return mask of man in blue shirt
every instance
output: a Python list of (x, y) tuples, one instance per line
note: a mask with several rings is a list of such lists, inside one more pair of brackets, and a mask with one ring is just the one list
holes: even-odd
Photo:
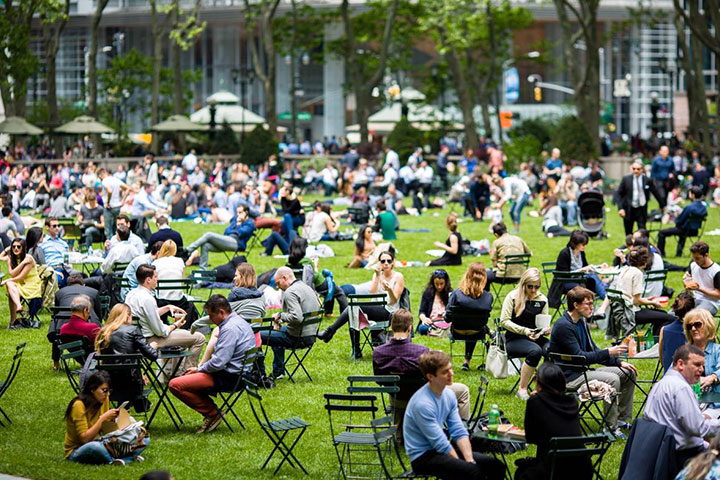
[(57, 270), (65, 264), (64, 255), (69, 253), (69, 245), (59, 235), (60, 226), (57, 218), (53, 217), (47, 217), (45, 221), (46, 230), (46, 235), (43, 241), (39, 245), (44, 254), (46, 264)]
[(563, 163), (560, 157), (561, 153), (558, 148), (552, 148), (551, 157), (547, 160), (543, 169), (543, 174), (545, 175), (548, 188), (550, 191), (554, 190), (555, 186), (560, 178), (563, 168)]
[[(403, 432), (406, 452), (411, 461), (413, 472), (420, 475), (434, 476), (440, 479), (476, 479), (499, 480), (504, 478), (505, 470), (503, 463), (497, 459), (476, 453), (472, 451), (468, 432), (460, 418), (455, 394), (446, 387), (453, 384), (453, 373), (450, 356), (440, 351), (431, 351), (421, 355), (419, 359), (419, 367), (429, 382), (419, 389), (409, 401), (404, 418)], [(448, 439), (443, 430), (446, 425), (453, 443)]]
[[(241, 205), (237, 208), (236, 215), (231, 222), (222, 235), (212, 232), (207, 232), (197, 240), (191, 244), (187, 246), (187, 252), (192, 253), (185, 264), (190, 267), (198, 256), (200, 257), (199, 264), (202, 269), (208, 268), (209, 252), (220, 252), (227, 251), (232, 252), (241, 251), (245, 251), (248, 242), (252, 236), (255, 229), (254, 221), (249, 217), (249, 211), (247, 206)], [(195, 251), (199, 248), (201, 249), (199, 254)]]
[(233, 311), (228, 301), (224, 296), (216, 294), (211, 296), (205, 305), (210, 321), (219, 328), (219, 336), (212, 355), (208, 361), (195, 368), (188, 368), (184, 375), (170, 380), (169, 390), (184, 403), (204, 416), (205, 420), (197, 433), (208, 433), (214, 430), (222, 420), (222, 414), (209, 395), (209, 391), (228, 391), (235, 387), (239, 376), (243, 375), (245, 357), (248, 351), (257, 345), (251, 326)]
[(659, 148), (658, 154), (653, 160), (651, 166), (651, 171), (650, 176), (654, 183), (658, 194), (663, 198), (667, 198), (667, 193), (671, 188), (669, 183), (675, 179), (675, 164), (673, 160), (669, 155), (669, 148), (664, 145)]
[(702, 226), (702, 222), (707, 215), (707, 208), (703, 200), (703, 193), (700, 187), (694, 186), (690, 188), (688, 193), (692, 203), (684, 208), (680, 214), (675, 220), (675, 227), (660, 230), (658, 234), (658, 239), (657, 246), (662, 256), (666, 256), (665, 251), (666, 238), (669, 236), (678, 236), (678, 240), (675, 257), (682, 257), (686, 239), (688, 235), (696, 235), (698, 231)]
[[(627, 352), (627, 345), (621, 344), (602, 350), (597, 347), (592, 338), (585, 319), (592, 316), (594, 293), (586, 288), (578, 286), (567, 292), (567, 312), (555, 322), (551, 332), (549, 352), (584, 357), (585, 364), (590, 365), (599, 363), (606, 366), (588, 371), (586, 375), (589, 380), (597, 379), (612, 386), (618, 394), (620, 400), (604, 407), (608, 410), (606, 420), (616, 436), (625, 437), (618, 427), (628, 427), (633, 418), (633, 397), (637, 370), (633, 365), (622, 361), (618, 356)], [(585, 375), (576, 370), (565, 369), (564, 373), (567, 379), (567, 390), (575, 391), (585, 384)]]

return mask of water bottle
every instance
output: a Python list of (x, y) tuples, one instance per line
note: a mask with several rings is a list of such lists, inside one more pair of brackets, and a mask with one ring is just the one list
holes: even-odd
[(701, 396), (702, 393), (701, 388), (701, 384), (699, 380), (697, 383), (693, 385), (693, 390), (699, 400)]
[(652, 329), (651, 325), (647, 330), (645, 334), (646, 339), (645, 344), (645, 349), (649, 349), (653, 347), (654, 345), (654, 338)]
[(490, 438), (497, 438), (498, 434), (498, 427), (500, 423), (500, 412), (497, 404), (493, 404), (491, 409), (488, 415), (488, 434)]
[(67, 252), (66, 251), (63, 255), (63, 260), (64, 264), (69, 264), (69, 253)]

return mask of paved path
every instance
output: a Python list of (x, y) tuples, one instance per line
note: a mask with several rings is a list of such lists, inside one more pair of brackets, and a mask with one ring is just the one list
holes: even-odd
[(0, 473), (0, 480), (28, 480), (24, 478), (23, 477), (19, 477), (7, 475)]

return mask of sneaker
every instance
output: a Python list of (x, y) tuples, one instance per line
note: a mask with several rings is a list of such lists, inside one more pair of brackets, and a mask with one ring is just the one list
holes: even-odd
[(527, 391), (521, 392), (523, 391), (518, 390), (517, 394), (516, 392), (516, 397), (524, 401), (527, 401), (530, 397), (530, 396)]
[(204, 433), (209, 433), (215, 430), (223, 420), (223, 415), (220, 411), (218, 414), (211, 418), (210, 422), (206, 428)]
[(284, 372), (282, 373), (274, 373), (269, 377), (274, 381), (272, 382), (276, 382), (276, 381), (284, 378), (285, 377)]
[(142, 456), (140, 455), (136, 455), (134, 459), (135, 462), (144, 462), (145, 460), (146, 459)]
[(630, 423), (623, 421), (618, 421), (617, 427), (620, 429), (625, 430), (630, 430), (632, 426)]
[(126, 464), (124, 460), (122, 459), (114, 459), (111, 463), (112, 465), (119, 466), (126, 466)]
[(462, 367), (460, 368), (464, 371), (469, 371), (469, 363), (463, 363)]
[(612, 433), (612, 434), (616, 439), (625, 440), (627, 439), (627, 435), (619, 428), (616, 428)]

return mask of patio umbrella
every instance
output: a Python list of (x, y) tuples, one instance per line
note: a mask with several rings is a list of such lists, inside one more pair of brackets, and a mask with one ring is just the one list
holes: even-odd
[(195, 132), (208, 130), (207, 125), (200, 125), (191, 121), (188, 117), (181, 115), (172, 115), (165, 120), (151, 127), (152, 131), (165, 132)]
[(43, 133), (43, 130), (31, 124), (21, 117), (12, 116), (6, 118), (4, 121), (0, 122), (0, 133), (4, 133), (10, 135), (38, 135)]
[(80, 116), (67, 123), (55, 129), (55, 132), (73, 135), (95, 134), (110, 133), (114, 133), (113, 129), (99, 122), (93, 118), (88, 116)]

